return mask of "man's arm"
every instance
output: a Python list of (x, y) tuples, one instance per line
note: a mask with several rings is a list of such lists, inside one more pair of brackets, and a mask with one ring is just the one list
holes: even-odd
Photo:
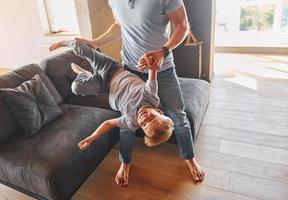
[(105, 121), (96, 129), (94, 133), (86, 138), (80, 142), (79, 143), (78, 145), (80, 149), (84, 149), (86, 148), (93, 142), (103, 135), (107, 133), (112, 129), (117, 127), (119, 119), (120, 118), (115, 118), (113, 119), (107, 120)]
[(98, 37), (94, 39), (91, 40), (83, 38), (75, 38), (76, 41), (80, 43), (84, 43), (89, 45), (93, 47), (94, 48), (99, 48), (115, 42), (121, 39), (121, 28), (119, 23), (116, 17), (113, 14), (115, 21), (115, 22), (109, 27), (107, 31)]
[[(170, 13), (167, 15), (171, 23), (171, 24), (174, 28), (174, 30), (171, 36), (164, 46), (168, 48), (169, 52), (170, 52), (180, 45), (186, 37), (189, 31), (189, 28), (187, 16), (185, 8), (183, 3), (182, 1), (182, 6), (179, 8), (174, 12)], [(162, 49), (159, 50), (153, 51), (152, 51), (145, 54), (141, 57), (138, 64), (138, 68), (142, 70), (143, 70), (150, 66), (144, 65), (143, 64), (143, 60), (147, 59), (149, 57), (153, 57), (154, 59), (154, 63), (152, 64), (156, 63), (160, 68), (162, 64), (164, 59), (164, 55)]]
[(186, 37), (189, 31), (189, 26), (186, 11), (182, 1), (182, 6), (174, 12), (168, 14), (168, 17), (174, 30), (170, 38), (166, 43), (164, 46), (168, 48), (170, 52), (180, 45)]

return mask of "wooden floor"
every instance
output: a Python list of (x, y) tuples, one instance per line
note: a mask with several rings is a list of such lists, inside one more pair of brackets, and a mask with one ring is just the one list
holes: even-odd
[[(108, 200), (112, 199), (123, 200), (162, 200), (232, 200), (236, 199), (243, 200), (257, 199), (272, 200), (288, 200), (288, 57), (259, 55), (223, 54), (216, 54), (215, 63), (215, 78), (212, 85), (211, 102), (198, 136), (196, 144), (196, 156), (206, 171), (206, 180), (201, 184), (194, 184), (184, 163), (179, 159), (177, 145), (167, 144), (151, 149), (145, 147), (141, 138), (135, 141), (134, 161), (131, 171), (130, 184), (128, 188), (120, 188), (114, 182), (114, 177), (119, 166), (118, 155), (118, 145), (113, 149), (101, 164), (87, 180), (72, 198), (74, 200)], [(0, 196), (4, 195), (4, 199), (18, 199), (25, 200), (30, 198), (4, 186), (0, 186)]]

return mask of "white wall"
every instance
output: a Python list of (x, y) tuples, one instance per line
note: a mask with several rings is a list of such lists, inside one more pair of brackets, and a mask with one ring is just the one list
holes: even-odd
[(13, 67), (20, 66), (34, 62), (38, 62), (40, 58), (40, 53), (39, 49), (40, 45), (40, 41), (43, 33), (39, 16), (37, 4), (36, 0), (0, 0), (0, 63), (0, 67)]
[[(37, 0), (0, 0), (0, 67), (6, 67), (11, 68), (21, 66), (32, 63), (37, 63), (43, 58), (52, 53), (47, 48), (54, 42), (61, 40), (73, 39), (76, 36), (44, 36), (45, 31), (41, 23), (38, 4), (37, 5)], [(54, 52), (55, 53), (66, 49), (61, 49), (61, 50)]]

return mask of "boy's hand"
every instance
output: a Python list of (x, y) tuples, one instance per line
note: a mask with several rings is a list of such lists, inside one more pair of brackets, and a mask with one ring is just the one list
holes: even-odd
[[(151, 51), (143, 55), (139, 60), (138, 64), (138, 68), (143, 71), (147, 68), (152, 69), (150, 70), (155, 70), (155, 71), (162, 67), (162, 64), (164, 59), (164, 55), (162, 50), (158, 50), (156, 51)], [(147, 66), (147, 62), (149, 63)]]
[[(153, 62), (154, 64), (154, 59), (151, 55), (150, 57), (143, 57), (143, 59), (140, 59), (138, 66), (138, 70), (139, 69), (143, 71), (147, 68), (151, 69)], [(157, 72), (157, 69), (156, 70)]]
[(92, 138), (88, 137), (86, 138), (80, 142), (78, 144), (79, 148), (82, 150), (88, 147), (88, 145), (89, 147), (92, 142), (93, 142)]

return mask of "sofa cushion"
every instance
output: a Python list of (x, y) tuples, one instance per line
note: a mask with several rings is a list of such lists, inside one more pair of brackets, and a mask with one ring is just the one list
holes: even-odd
[(45, 85), (46, 87), (54, 98), (57, 103), (58, 104), (62, 102), (63, 101), (61, 97), (54, 86), (51, 82), (50, 80), (43, 70), (36, 64), (31, 64), (21, 67), (20, 67), (12, 71), (7, 73), (0, 76), (0, 88), (14, 88), (18, 86), (25, 81), (30, 80), (34, 75), (38, 74)]
[[(51, 94), (55, 99), (57, 103), (59, 103), (63, 100), (45, 73), (40, 69), (38, 65), (34, 64), (30, 64), (16, 69), (13, 71), (0, 75), (0, 88), (13, 88), (30, 79), (36, 74), (38, 74)], [(0, 116), (0, 144), (1, 144), (9, 137), (16, 133), (20, 126), (19, 125), (8, 108), (0, 94), (0, 111), (1, 109)]]
[(35, 75), (32, 79), (24, 82), (15, 88), (10, 88), (0, 89), (0, 93), (4, 98), (6, 103), (14, 115), (17, 119), (24, 131), (26, 136), (30, 137), (39, 131), (42, 126), (47, 124), (63, 113), (46, 87), (40, 78), (39, 75)]
[(11, 136), (13, 136), (20, 127), (15, 118), (12, 114), (9, 108), (8, 108), (1, 95), (0, 96), (0, 147), (3, 142), (4, 142)]
[(193, 136), (194, 140), (195, 139), (199, 130), (205, 114), (209, 103), (210, 93), (210, 84), (206, 81), (197, 79), (187, 78), (179, 78), (179, 80), (183, 96), (185, 106), (185, 110), (190, 123)]
[(75, 55), (71, 49), (70, 51), (66, 51), (52, 55), (41, 61), (39, 65), (46, 73), (60, 94), (63, 99), (66, 100), (72, 95), (71, 85), (75, 78), (76, 78), (76, 74), (72, 71), (71, 67), (71, 63), (74, 63), (91, 72), (93, 70), (92, 69), (88, 61), (80, 57)]
[(80, 105), (85, 106), (101, 108), (112, 110), (112, 109), (109, 103), (109, 99), (108, 95), (104, 94), (99, 94), (101, 95), (89, 96), (83, 96), (73, 95), (64, 102), (67, 104)]
[(0, 147), (0, 181), (3, 183), (8, 183), (15, 187), (23, 190), (32, 192), (34, 196), (41, 198), (60, 200), (70, 199), (72, 195), (85, 180), (111, 149), (119, 139), (119, 129), (113, 129), (93, 143), (90, 147), (84, 150), (80, 150), (77, 145), (80, 141), (92, 133), (104, 120), (119, 117), (118, 113), (109, 110), (64, 104), (60, 106), (64, 113), (61, 117), (41, 129), (39, 133), (32, 138), (27, 138), (20, 136), (23, 134), (18, 134), (11, 138)]

